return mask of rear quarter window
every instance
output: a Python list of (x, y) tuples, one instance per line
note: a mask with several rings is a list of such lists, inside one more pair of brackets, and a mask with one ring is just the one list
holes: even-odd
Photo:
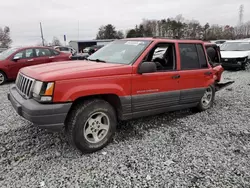
[(55, 50), (51, 50), (53, 49), (50, 50), (52, 55), (59, 55), (61, 53)]
[(204, 50), (203, 46), (200, 44), (198, 44), (196, 45), (199, 59), (200, 67), (203, 68), (208, 68), (208, 66)]

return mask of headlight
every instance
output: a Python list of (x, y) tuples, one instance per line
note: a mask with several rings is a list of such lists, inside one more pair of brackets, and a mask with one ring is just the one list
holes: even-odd
[(53, 97), (54, 87), (54, 82), (47, 82), (35, 81), (34, 87), (33, 90), (33, 95), (34, 99), (40, 102), (51, 102)]

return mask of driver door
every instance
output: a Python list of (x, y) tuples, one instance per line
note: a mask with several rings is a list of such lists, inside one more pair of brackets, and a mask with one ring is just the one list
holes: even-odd
[(165, 46), (166, 47), (162, 54), (163, 55), (166, 51), (169, 46), (171, 46), (172, 52), (172, 56), (170, 64), (172, 64), (172, 68), (169, 68), (171, 66), (166, 66), (167, 68), (163, 70), (161, 69), (157, 70), (157, 72), (140, 74), (135, 72), (132, 77), (132, 107), (133, 117), (140, 117), (146, 115), (151, 115), (164, 112), (173, 107), (178, 105), (180, 96), (179, 83), (178, 71), (176, 69), (177, 62), (175, 52), (176, 48), (174, 43), (161, 43), (154, 46), (146, 57), (145, 56), (145, 61), (153, 61), (157, 58), (165, 58), (159, 54)]
[[(34, 63), (35, 54), (34, 49), (26, 49), (21, 51), (20, 51), (15, 54), (13, 58), (11, 63), (10, 63), (8, 67), (11, 77), (12, 78), (16, 78), (18, 73), (21, 68), (28, 66), (35, 64)], [(15, 58), (19, 58), (18, 60), (14, 60)]]

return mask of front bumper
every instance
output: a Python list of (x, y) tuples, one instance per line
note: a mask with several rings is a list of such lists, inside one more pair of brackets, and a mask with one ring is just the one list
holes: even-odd
[(222, 67), (226, 69), (234, 68), (232, 69), (237, 68), (241, 68), (243, 66), (243, 62), (242, 64), (232, 63), (230, 63), (222, 62)]
[(10, 88), (10, 93), (8, 93), (8, 98), (16, 112), (21, 116), (33, 123), (39, 127), (44, 129), (48, 129), (54, 131), (59, 131), (64, 127), (64, 123), (69, 110), (70, 110), (72, 103), (52, 104), (41, 104), (36, 101), (33, 99), (24, 99), (18, 92), (16, 88), (16, 86), (14, 86)]

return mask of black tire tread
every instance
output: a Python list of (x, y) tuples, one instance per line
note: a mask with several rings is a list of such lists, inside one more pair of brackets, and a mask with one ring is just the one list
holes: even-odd
[[(73, 146), (77, 148), (76, 143), (75, 145), (74, 134), (74, 130), (76, 125), (77, 117), (79, 114), (87, 108), (95, 103), (101, 103), (101, 102), (110, 106), (113, 108), (107, 101), (101, 99), (95, 98), (97, 99), (89, 99), (81, 102), (75, 105), (71, 110), (65, 123), (66, 123), (66, 136), (69, 143), (73, 145)], [(81, 152), (85, 153), (91, 153), (94, 151), (90, 151), (86, 150)], [(114, 112), (115, 114), (115, 109)], [(106, 145), (109, 143), (105, 144)]]
[(211, 104), (211, 106), (205, 109), (202, 107), (201, 102), (199, 102), (199, 103), (193, 110), (196, 112), (201, 112), (206, 110), (212, 107), (213, 107), (214, 100), (215, 96), (215, 88), (214, 83), (213, 85), (209, 85), (211, 86), (213, 90), (213, 94)]
[(3, 83), (1, 84), (0, 85), (1, 85), (5, 84), (8, 78), (7, 77), (6, 73), (5, 72), (0, 70), (0, 74), (1, 73), (4, 75), (5, 79)]

